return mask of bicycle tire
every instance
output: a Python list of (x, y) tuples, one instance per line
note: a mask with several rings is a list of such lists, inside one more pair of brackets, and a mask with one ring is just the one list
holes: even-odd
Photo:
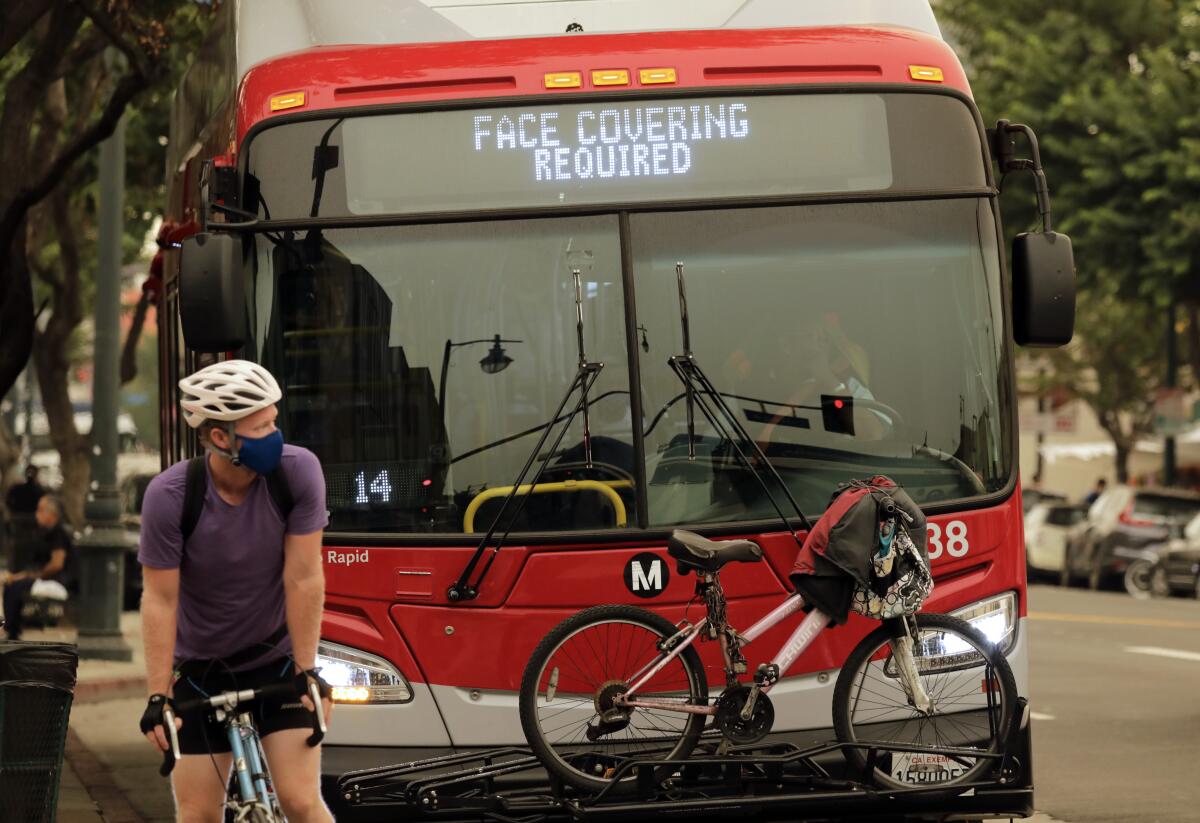
[[(1011, 724), (1018, 696), (1015, 678), (1005, 657), (983, 634), (962, 619), (942, 614), (917, 614), (918, 639), (913, 652), (926, 689), (935, 703), (933, 716), (922, 719), (910, 704), (897, 676), (889, 673), (891, 628), (883, 625), (864, 638), (851, 652), (838, 676), (833, 697), (834, 729), (839, 742), (891, 742), (933, 746), (943, 745), (976, 749), (985, 754), (999, 753)], [(871, 779), (885, 788), (944, 787), (948, 789), (980, 779), (997, 761), (993, 758), (978, 758), (968, 767), (949, 761), (935, 766), (937, 761), (922, 763), (915, 757), (880, 749)], [(843, 751), (851, 767), (861, 774), (866, 772), (868, 756), (866, 749), (848, 748)], [(947, 650), (944, 638), (953, 636), (966, 647), (960, 651)], [(955, 705), (959, 711), (936, 713), (939, 700), (944, 706)], [(916, 731), (915, 740), (887, 738), (890, 729), (892, 738), (903, 738), (906, 730)], [(940, 733), (933, 724), (938, 717), (946, 718)], [(986, 667), (992, 668), (990, 696)], [(855, 720), (854, 709), (864, 707), (864, 713)], [(893, 772), (904, 772), (909, 779), (897, 779)], [(895, 703), (871, 702), (885, 700), (895, 694)], [(944, 779), (934, 779), (935, 772), (948, 775)], [(997, 705), (988, 709), (989, 696)]]
[[(533, 653), (523, 675), (519, 697), (520, 719), (525, 736), (534, 753), (550, 773), (574, 788), (587, 791), (599, 791), (611, 786), (609, 794), (623, 794), (635, 788), (636, 774), (617, 782), (595, 774), (605, 763), (614, 764), (621, 759), (621, 743), (632, 753), (646, 744), (629, 735), (616, 742), (565, 743), (549, 740), (538, 709), (542, 683), (547, 682), (546, 669), (562, 649), (563, 659), (568, 659), (567, 645), (588, 630), (604, 626), (624, 625), (642, 628), (661, 642), (677, 633), (679, 629), (661, 616), (637, 607), (625, 605), (603, 605), (586, 609), (564, 620), (541, 641)], [(667, 729), (665, 738), (678, 738), (658, 759), (677, 760), (686, 758), (695, 746), (703, 730), (707, 717), (698, 714), (668, 713), (681, 721), (678, 730)], [(702, 663), (695, 649), (689, 646), (667, 666), (672, 669), (678, 662), (687, 681), (686, 701), (693, 705), (708, 705), (708, 686)], [(603, 690), (613, 688), (612, 672), (604, 669), (590, 679), (584, 671), (579, 672), (580, 689), (587, 685), (586, 680), (605, 677), (591, 693), (580, 691), (581, 697), (568, 698), (577, 704), (574, 710), (581, 717), (587, 712), (587, 700), (595, 700), (592, 715), (585, 723), (597, 718)], [(639, 654), (626, 650), (620, 669), (644, 669), (648, 661), (662, 659), (662, 652)], [(648, 725), (652, 730), (664, 731), (653, 718), (653, 713), (636, 708), (631, 711), (629, 728), (636, 729), (632, 716), (652, 717)], [(665, 767), (654, 774), (658, 782), (665, 780), (674, 769)], [(597, 653), (596, 658), (603, 668), (606, 663)], [(603, 746), (612, 746), (612, 752), (602, 752)]]

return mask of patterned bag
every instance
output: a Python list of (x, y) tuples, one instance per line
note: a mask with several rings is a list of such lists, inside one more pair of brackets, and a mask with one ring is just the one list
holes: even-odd
[(855, 585), (851, 607), (855, 612), (868, 617), (881, 620), (916, 613), (932, 590), (933, 580), (927, 563), (909, 536), (908, 531), (897, 522), (900, 518), (894, 515), (881, 521), (879, 546), (872, 558), (872, 577), (870, 586)]

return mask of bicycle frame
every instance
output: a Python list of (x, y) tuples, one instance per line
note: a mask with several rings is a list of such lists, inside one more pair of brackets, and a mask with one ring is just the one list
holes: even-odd
[[(699, 706), (685, 705), (665, 700), (637, 697), (637, 691), (690, 645), (710, 624), (707, 616), (693, 626), (682, 630), (667, 641), (672, 647), (667, 654), (633, 675), (628, 691), (613, 702), (621, 708), (652, 708), (680, 713), (715, 716), (718, 710), (716, 705)], [(775, 675), (761, 680), (756, 675), (755, 686), (758, 694), (766, 694), (828, 624), (829, 616), (814, 607), (766, 666)], [(899, 678), (916, 709), (924, 714), (930, 710), (932, 703), (922, 684), (912, 653), (912, 639), (905, 635), (891, 641), (892, 653), (898, 664)], [(804, 598), (798, 593), (792, 595), (739, 636), (739, 647), (750, 643), (780, 622), (804, 608)], [(725, 625), (717, 629), (727, 678), (733, 683), (735, 666)], [(704, 573), (700, 579), (701, 586), (715, 587), (722, 603), (724, 598), (717, 575)]]
[[(635, 674), (626, 694), (614, 702), (621, 707), (640, 707), (711, 716), (718, 712), (717, 706), (686, 706), (668, 701), (636, 697), (637, 690), (692, 644), (709, 623), (706, 616), (697, 623), (671, 638), (673, 648), (663, 657), (658, 659), (646, 669)], [(829, 616), (814, 608), (804, 619), (776, 654), (772, 663), (780, 673), (787, 671), (829, 622)], [(794, 594), (754, 624), (741, 636), (749, 643), (780, 622), (804, 608), (805, 604), (802, 595)], [(726, 672), (732, 673), (733, 665), (726, 636), (720, 633), (721, 646)], [(716, 580), (714, 575), (704, 575), (704, 582), (711, 584)], [(769, 682), (761, 687), (762, 694), (768, 692), (774, 684)]]

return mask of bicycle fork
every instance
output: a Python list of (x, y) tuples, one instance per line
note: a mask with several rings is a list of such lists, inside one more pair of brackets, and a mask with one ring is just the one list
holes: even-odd
[(917, 711), (927, 715), (932, 714), (932, 701), (923, 686), (913, 653), (914, 642), (907, 618), (901, 618), (903, 630), (889, 642), (893, 657), (896, 662), (899, 679), (904, 688), (910, 702)]

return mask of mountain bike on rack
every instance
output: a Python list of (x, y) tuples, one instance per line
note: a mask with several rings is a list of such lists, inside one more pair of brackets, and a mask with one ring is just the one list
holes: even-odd
[[(210, 710), (225, 730), (233, 756), (233, 776), (230, 793), (226, 803), (226, 819), (239, 823), (282, 823), (285, 819), (276, 796), (262, 742), (250, 710), (251, 702), (267, 699), (296, 699), (296, 687), (291, 682), (270, 685), (252, 689), (223, 691), (203, 698), (172, 703), (163, 708), (164, 724), (171, 747), (165, 752), (160, 774), (168, 777), (181, 755), (175, 723), (175, 713), (188, 713), (198, 709)], [(313, 731), (306, 741), (309, 746), (318, 746), (327, 732), (318, 685), (310, 681), (308, 696), (316, 709), (313, 713)]]
[[(813, 608), (770, 662), (759, 665), (750, 682), (738, 679), (748, 668), (740, 650), (778, 623), (806, 607), (802, 595), (794, 594), (743, 633), (729, 623), (719, 573), (728, 562), (761, 562), (762, 548), (748, 539), (717, 542), (680, 529), (667, 543), (681, 573), (694, 572), (707, 615), (695, 623), (673, 624), (653, 612), (627, 605), (601, 605), (579, 612), (554, 628), (536, 648), (523, 675), (519, 698), (521, 723), (530, 747), (550, 773), (576, 789), (611, 795), (635, 791), (637, 780), (630, 763), (665, 762), (653, 775), (656, 783), (668, 781), (697, 744), (709, 718), (724, 738), (722, 748), (758, 742), (771, 732), (774, 716), (769, 692), (829, 622), (829, 616)], [(1019, 702), (1014, 676), (1001, 651), (964, 620), (941, 613), (886, 619), (851, 651), (836, 681), (832, 708), (835, 734), (851, 767), (882, 788), (963, 789), (999, 767)], [(697, 639), (719, 642), (727, 686), (710, 701), (708, 680), (696, 646)]]

